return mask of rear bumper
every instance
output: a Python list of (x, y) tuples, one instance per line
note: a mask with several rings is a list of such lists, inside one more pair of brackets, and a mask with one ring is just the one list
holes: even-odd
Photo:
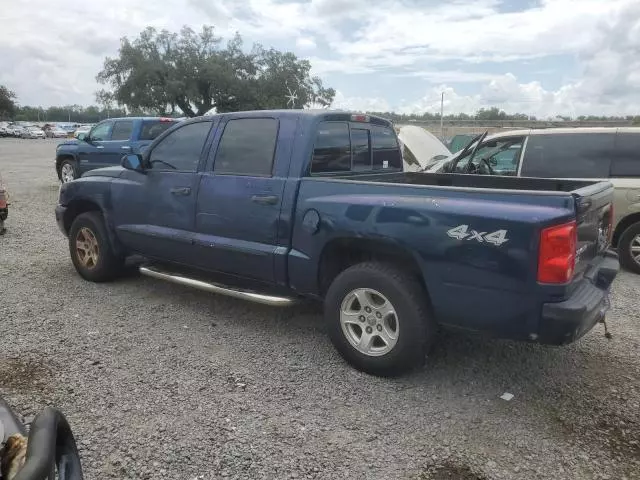
[(604, 318), (609, 306), (609, 289), (620, 268), (617, 254), (609, 251), (592, 270), (588, 276), (582, 279), (580, 283), (567, 300), (560, 302), (543, 304), (538, 340), (541, 344), (562, 345), (570, 343), (578, 339), (591, 330), (598, 322)]
[(55, 212), (56, 222), (61, 232), (67, 237), (68, 233), (65, 228), (64, 220), (64, 216), (67, 209), (67, 207), (61, 205), (57, 205), (55, 208)]

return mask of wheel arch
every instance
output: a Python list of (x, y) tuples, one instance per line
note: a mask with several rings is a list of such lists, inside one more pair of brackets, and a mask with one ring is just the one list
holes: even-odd
[(73, 154), (69, 153), (62, 153), (56, 156), (56, 162), (55, 166), (58, 179), (61, 179), (61, 165), (64, 160), (70, 160), (76, 162), (77, 160), (75, 156)]
[(612, 246), (617, 248), (620, 238), (626, 229), (636, 223), (640, 223), (640, 212), (639, 212), (628, 215), (618, 222), (614, 231), (612, 238)]
[(333, 239), (327, 243), (321, 252), (318, 270), (318, 290), (321, 296), (325, 295), (332, 282), (341, 272), (354, 265), (370, 261), (376, 261), (393, 264), (409, 272), (418, 279), (428, 296), (428, 290), (421, 266), (415, 255), (408, 249), (400, 245), (386, 241), (347, 237)]
[(108, 237), (110, 243), (115, 252), (120, 253), (124, 253), (124, 248), (118, 240), (110, 221), (110, 216), (107, 210), (100, 205), (97, 201), (83, 197), (72, 200), (68, 205), (63, 217), (63, 224), (66, 234), (68, 235), (74, 220), (81, 214), (89, 212), (97, 212), (101, 214), (105, 223), (105, 227)]

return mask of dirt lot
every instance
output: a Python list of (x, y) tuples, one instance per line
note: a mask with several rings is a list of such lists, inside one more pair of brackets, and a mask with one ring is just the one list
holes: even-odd
[[(0, 394), (28, 420), (46, 405), (56, 405), (66, 413), (79, 441), (87, 479), (124, 478), (191, 479), (235, 478), (526, 479), (640, 478), (640, 276), (622, 272), (615, 283), (609, 320), (613, 340), (605, 339), (600, 325), (579, 343), (560, 349), (452, 334), (445, 335), (422, 370), (397, 380), (377, 379), (355, 372), (341, 361), (326, 338), (319, 311), (311, 305), (283, 311), (244, 303), (136, 276), (100, 286), (82, 281), (72, 268), (65, 239), (57, 229), (53, 213), (58, 187), (52, 164), (56, 141), (0, 139), (0, 173), (12, 196), (6, 236), (0, 238)], [(499, 397), (507, 391), (516, 396), (509, 403)]]

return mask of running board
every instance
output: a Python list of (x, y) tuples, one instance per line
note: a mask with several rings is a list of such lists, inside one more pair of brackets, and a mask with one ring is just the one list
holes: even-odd
[(282, 307), (291, 305), (296, 302), (293, 298), (279, 297), (242, 290), (238, 290), (212, 283), (180, 275), (159, 270), (149, 266), (140, 266), (139, 270), (141, 274), (154, 278), (163, 280), (178, 284), (187, 286), (210, 292), (266, 305)]

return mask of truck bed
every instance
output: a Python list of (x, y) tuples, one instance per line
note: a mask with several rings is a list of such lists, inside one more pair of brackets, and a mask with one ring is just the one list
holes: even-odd
[(367, 182), (390, 183), (429, 186), (451, 187), (481, 189), (516, 190), (530, 192), (534, 191), (543, 192), (571, 192), (598, 184), (598, 180), (576, 180), (518, 177), (459, 174), (430, 174), (414, 172), (399, 172), (395, 173), (385, 173), (369, 175), (345, 175), (331, 178), (336, 179), (351, 180)]

